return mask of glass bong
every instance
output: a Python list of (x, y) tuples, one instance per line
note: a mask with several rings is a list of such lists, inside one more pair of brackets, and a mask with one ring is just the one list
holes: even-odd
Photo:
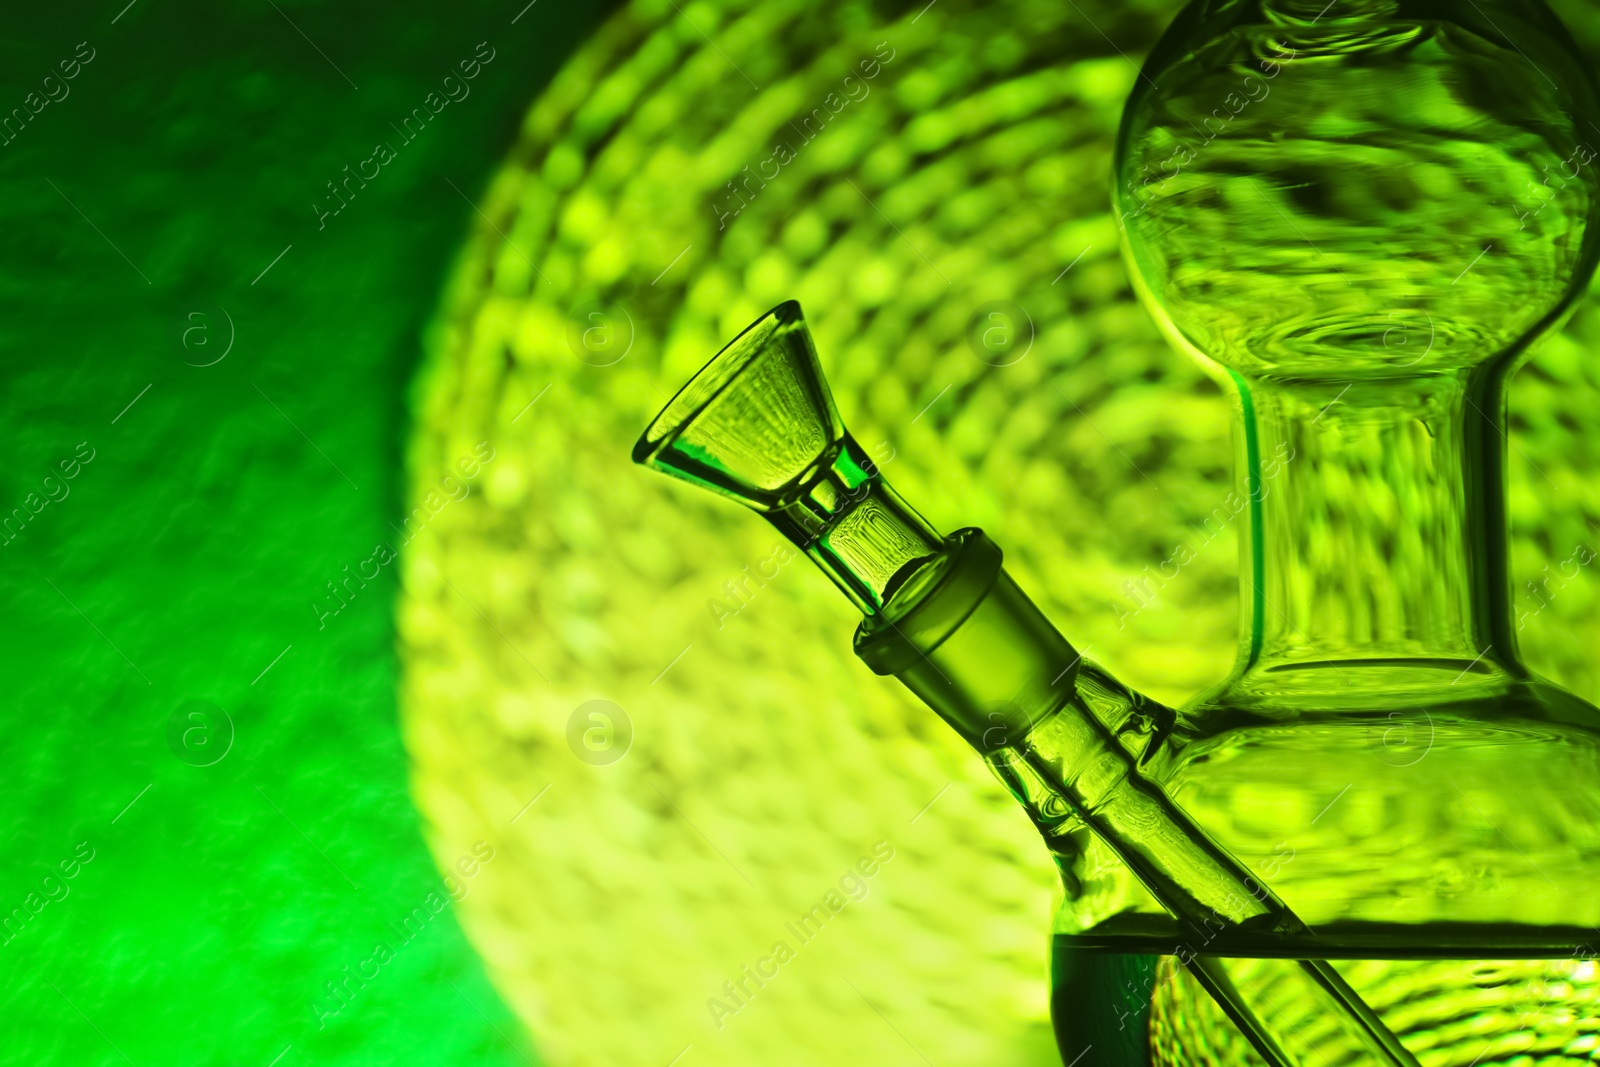
[(1185, 9), (1151, 55), (1129, 100), (1119, 138), (1114, 199), (1134, 286), (1171, 342), (1210, 370), (1236, 404), (1237, 495), (1250, 522), (1242, 560), (1240, 658), (1228, 679), (1176, 711), (1131, 691), (1073, 649), (1004, 570), (1002, 550), (977, 528), (941, 536), (890, 487), (842, 425), (796, 302), (782, 304), (744, 331), (684, 386), (639, 439), (634, 459), (755, 508), (802, 549), (863, 613), (853, 648), (873, 672), (897, 676), (981, 754), (1038, 826), (1063, 878), (1055, 925), (1053, 1013), (1062, 1057), (1071, 1064), (1460, 1065), (1600, 1062), (1600, 712), (1528, 671), (1515, 646), (1505, 545), (1505, 381), (1536, 339), (1562, 321), (1595, 267), (1600, 188), (1588, 134), (1600, 113), (1587, 71), (1554, 16), (1535, 2), (1450, 5), (1404, 0), (1204, 0)]

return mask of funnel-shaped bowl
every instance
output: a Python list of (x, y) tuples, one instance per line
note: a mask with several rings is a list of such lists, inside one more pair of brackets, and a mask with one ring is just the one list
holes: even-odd
[(942, 569), (947, 547), (941, 537), (884, 482), (876, 465), (844, 429), (825, 381), (798, 302), (790, 300), (769, 311), (724, 348), (682, 388), (645, 431), (632, 452), (636, 462), (732, 498), (760, 512), (831, 577), (867, 616), (873, 616), (917, 574), (928, 580)]
[(657, 470), (732, 497), (759, 511), (782, 508), (818, 466), (827, 466), (844, 441), (844, 430), (824, 379), (799, 303), (790, 299), (768, 312), (719, 352), (675, 396), (645, 431), (633, 449), (633, 459)]

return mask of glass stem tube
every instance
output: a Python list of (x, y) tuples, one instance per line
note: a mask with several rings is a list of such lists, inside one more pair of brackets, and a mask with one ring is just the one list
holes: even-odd
[[(877, 673), (893, 673), (971, 743), (1032, 816), (1047, 840), (1074, 812), (1127, 864), (1153, 896), (1183, 923), (1198, 932), (1230, 925), (1303, 943), (1315, 943), (1315, 935), (1260, 881), (1253, 878), (1178, 807), (1156, 782), (1144, 776), (1103, 717), (1080, 693), (1080, 674), (1114, 699), (1099, 704), (1127, 708), (1139, 700), (1106, 675), (1088, 666), (1000, 566), (1000, 552), (980, 531), (968, 530), (951, 537), (945, 576), (895, 613), (899, 623), (869, 620), (857, 634), (857, 652)], [(1381, 1065), (1417, 1067), (1415, 1059), (1329, 963), (1310, 958), (1282, 963), (1305, 971), (1309, 989)], [(1269, 1036), (1271, 1031), (1206, 963), (1193, 972), (1231, 1017), (1245, 1017), (1244, 1032), (1270, 1064), (1296, 1067)], [(1201, 953), (1178, 947), (1179, 961), (1190, 967)]]
[(1244, 412), (1239, 492), (1249, 500), (1251, 537), (1242, 573), (1241, 670), (1254, 673), (1332, 668), (1378, 662), (1473, 666), (1474, 671), (1521, 673), (1509, 620), (1503, 489), (1503, 392), (1498, 374), (1460, 371), (1378, 382), (1278, 383), (1234, 375)]

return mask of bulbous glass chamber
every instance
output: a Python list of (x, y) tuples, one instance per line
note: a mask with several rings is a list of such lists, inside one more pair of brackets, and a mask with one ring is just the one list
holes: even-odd
[(1520, 347), (1562, 311), (1593, 270), (1600, 120), (1590, 75), (1552, 14), (1541, 3), (1438, 3), (1395, 0), (1243, 0), (1194, 4), (1177, 19), (1150, 58), (1128, 102), (1118, 147), (1115, 194), (1129, 257), (1152, 310), (1180, 343), (1244, 374), (1348, 378), (1471, 365)]
[[(1504, 547), (1504, 381), (1537, 338), (1559, 322), (1591, 278), (1600, 234), (1600, 110), (1588, 70), (1555, 17), (1539, 3), (1432, 3), (1403, 0), (1227, 0), (1188, 7), (1149, 58), (1123, 116), (1113, 191), (1134, 284), (1170, 340), (1217, 375), (1237, 404), (1238, 489), (1221, 510), (1245, 535), (1240, 660), (1231, 678), (1179, 711), (1171, 727), (1143, 722), (1144, 765), (1191, 815), (1315, 930), (1320, 948), (1426, 1067), (1600, 1062), (1600, 893), (1600, 711), (1528, 671), (1518, 657)], [(1356, 1043), (1260, 958), (1306, 955), (1312, 948), (1180, 928), (1085, 831), (1059, 857), (1066, 893), (1056, 924), (1057, 1030), (1067, 1063), (1233, 1064), (1258, 1062), (1255, 1052), (1175, 959), (1181, 948), (1221, 957), (1290, 1051), (1306, 1063), (1367, 1063)], [(1164, 562), (1161, 576), (1175, 580), (1184, 561)], [(1552, 563), (1578, 572), (1594, 557)]]

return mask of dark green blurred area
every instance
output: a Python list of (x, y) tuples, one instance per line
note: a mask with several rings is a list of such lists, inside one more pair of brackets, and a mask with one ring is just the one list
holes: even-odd
[[(394, 711), (393, 566), (321, 629), (309, 603), (372, 554), (399, 512), (406, 383), (471, 208), (531, 98), (604, 10), (596, 5), (522, 4), (213, 4), (121, 1), (7, 13), (0, 98), (9, 111), (86, 40), (94, 56), (0, 153), (3, 225), (5, 463), (0, 464), (0, 506), (9, 516), (84, 441), (94, 456), (1, 550), (6, 627), (5, 836), (0, 913), (32, 916), (0, 949), (1, 1063), (267, 1064), (328, 1063), (512, 1063), (531, 1055), (446, 908), (406, 944), (394, 929), (441, 886), (410, 799)], [(496, 58), (322, 231), (312, 207), (347, 164), (354, 169), (451, 70), (485, 40)], [(168, 748), (167, 718), (188, 700), (211, 700), (229, 715), (237, 736), (220, 763), (191, 767)], [(398, 950), (321, 1030), (311, 1001), (336, 1006), (326, 986), (365, 966), (379, 940)], [(94, 854), (70, 879), (43, 881), (83, 841)]]

